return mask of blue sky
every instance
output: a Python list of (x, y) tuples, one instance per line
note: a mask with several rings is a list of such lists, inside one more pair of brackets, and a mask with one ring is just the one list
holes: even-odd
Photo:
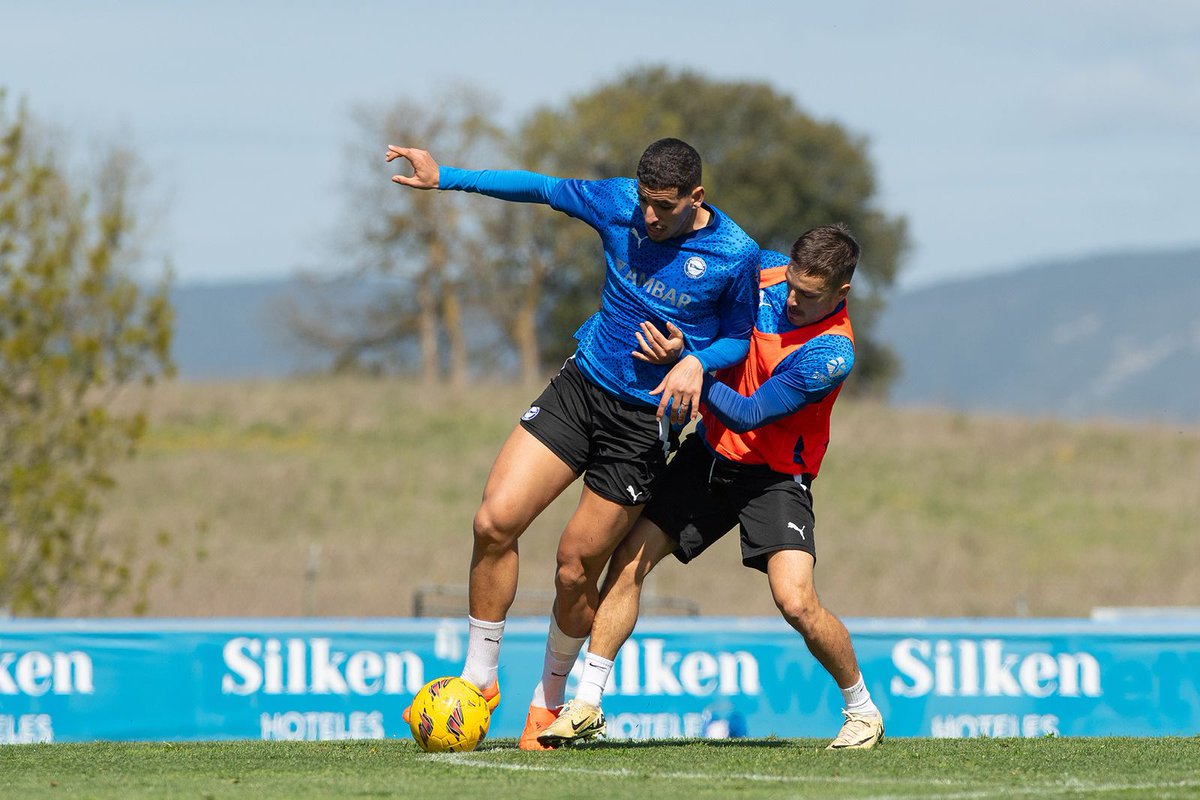
[(507, 122), (542, 104), (562, 102), (640, 64), (660, 63), (695, 69), (715, 78), (763, 80), (788, 93), (813, 117), (836, 120), (867, 140), (878, 175), (882, 208), (908, 217), (914, 245), (902, 281), (915, 286), (1056, 258), (1127, 248), (1200, 245), (1200, 2), (1069, 0), (719, 3), (705, 0), (665, 5), (611, 0), (601, 5), (543, 0), (409, 2), (29, 2), (0, 0), (0, 85), (27, 101), (34, 115), (60, 130), (80, 170), (92, 145), (122, 139), (133, 143), (155, 175), (149, 192), (160, 212), (154, 248), (171, 255), (181, 283), (276, 277), (319, 263), (347, 212), (343, 186), (353, 107), (405, 98), (436, 100), (435, 89), (457, 79), (468, 81), (497, 97)]

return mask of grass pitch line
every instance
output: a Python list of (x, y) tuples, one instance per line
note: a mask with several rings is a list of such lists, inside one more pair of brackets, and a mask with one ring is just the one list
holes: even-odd
[[(872, 800), (980, 800), (984, 798), (1024, 796), (1047, 797), (1076, 795), (1082, 792), (1103, 794), (1136, 791), (1168, 791), (1200, 788), (1200, 780), (1184, 780), (1147, 783), (1091, 783), (1071, 778), (1061, 781), (1018, 787), (992, 787), (965, 788), (979, 785), (974, 781), (939, 778), (827, 776), (807, 775), (791, 776), (773, 775), (690, 772), (649, 772), (645, 770), (622, 768), (597, 768), (547, 765), (513, 764), (483, 760), (484, 752), (431, 754), (425, 757), (444, 763), (477, 769), (495, 769), (520, 772), (564, 773), (616, 778), (647, 777), (658, 779), (716, 782), (725, 781), (784, 784), (835, 784), (868, 786), (889, 785), (912, 785), (933, 789), (916, 794), (891, 794), (875, 796)], [(939, 787), (949, 788), (955, 786), (964, 788), (948, 791), (938, 791)]]
[[(604, 777), (646, 777), (669, 780), (720, 781), (739, 781), (763, 783), (831, 784), (886, 785), (907, 784), (919, 786), (970, 786), (968, 781), (937, 778), (922, 779), (898, 777), (811, 776), (805, 775), (791, 776), (736, 773), (662, 772), (623, 768), (595, 768), (547, 765), (513, 764), (480, 760), (481, 753), (441, 753), (426, 755), (428, 759), (450, 764), (478, 769), (496, 769), (520, 772), (568, 773)], [(930, 797), (925, 793), (919, 797)]]
[(1183, 790), (1200, 788), (1200, 781), (1187, 780), (1133, 784), (1115, 784), (1089, 783), (1073, 779), (1069, 779), (1061, 782), (1024, 787), (1010, 787), (981, 789), (952, 792), (891, 795), (881, 795), (871, 800), (979, 800), (980, 798), (1026, 796), (1047, 797), (1077, 795), (1082, 792), (1091, 794), (1136, 791), (1150, 791)]

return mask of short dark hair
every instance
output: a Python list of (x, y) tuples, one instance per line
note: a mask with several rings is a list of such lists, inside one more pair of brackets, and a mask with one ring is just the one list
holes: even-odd
[(800, 236), (791, 247), (789, 268), (803, 273), (822, 277), (828, 288), (839, 288), (851, 281), (860, 256), (860, 247), (844, 223), (837, 223), (814, 227)]
[(636, 175), (638, 181), (649, 189), (656, 190), (675, 188), (680, 194), (689, 193), (701, 184), (702, 165), (700, 155), (692, 146), (676, 138), (664, 138), (650, 144), (645, 150), (638, 163)]

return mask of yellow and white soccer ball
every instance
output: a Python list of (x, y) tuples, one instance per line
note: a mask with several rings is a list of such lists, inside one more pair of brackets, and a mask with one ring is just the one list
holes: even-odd
[(441, 677), (429, 682), (416, 693), (411, 705), (409, 717), (411, 732), (418, 745), (427, 752), (472, 751), (486, 736), (490, 722), (490, 710), (485, 699), (477, 688), (467, 681), (457, 677)]

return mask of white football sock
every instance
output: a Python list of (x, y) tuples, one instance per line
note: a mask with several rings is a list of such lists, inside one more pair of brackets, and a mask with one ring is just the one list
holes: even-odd
[(542, 677), (535, 688), (531, 705), (543, 708), (553, 709), (563, 705), (567, 678), (586, 639), (570, 637), (561, 631), (552, 613), (547, 638)]
[(614, 665), (614, 661), (603, 658), (588, 651), (585, 657), (584, 668), (576, 694), (575, 699), (596, 706), (600, 706), (605, 688)]
[(847, 711), (867, 716), (881, 716), (880, 712), (871, 699), (861, 672), (856, 683), (850, 687), (841, 689)]
[(469, 616), (469, 632), (466, 659), (461, 677), (470, 682), (480, 689), (485, 689), (497, 681), (499, 654), (504, 631), (505, 621), (492, 622), (479, 620)]

